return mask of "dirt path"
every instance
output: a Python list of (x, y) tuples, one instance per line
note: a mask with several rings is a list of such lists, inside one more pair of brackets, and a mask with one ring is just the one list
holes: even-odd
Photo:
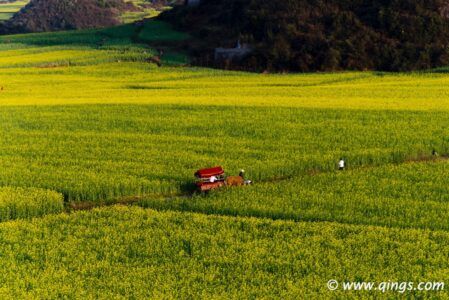
[[(88, 210), (96, 208), (117, 205), (135, 205), (142, 200), (150, 198), (155, 198), (169, 200), (179, 198), (192, 198), (197, 194), (194, 192), (183, 192), (181, 191), (177, 193), (163, 194), (153, 194), (145, 196), (124, 196), (112, 201), (99, 202), (87, 201), (66, 203), (66, 210), (69, 212), (73, 211)], [(331, 171), (323, 171), (316, 169), (309, 169), (304, 174), (295, 176), (293, 175), (288, 175), (264, 179), (256, 182), (254, 185), (266, 183), (271, 184), (279, 183), (293, 179), (300, 176), (316, 176), (318, 175), (333, 172)], [(407, 159), (399, 163), (388, 163), (392, 165), (406, 164), (445, 161), (449, 160), (449, 155), (445, 154), (444, 155), (434, 156), (422, 156), (420, 157)], [(356, 171), (364, 171), (375, 168), (378, 168), (379, 166), (368, 165), (350, 169)]]

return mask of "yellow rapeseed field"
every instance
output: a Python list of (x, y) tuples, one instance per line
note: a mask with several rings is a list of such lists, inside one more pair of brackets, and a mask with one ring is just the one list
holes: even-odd
[[(143, 298), (220, 299), (245, 298), (302, 299), (388, 297), (408, 296), (413, 297), (448, 298), (447, 291), (359, 292), (329, 291), (325, 283), (332, 279), (343, 281), (444, 281), (448, 274), (448, 199), (447, 158), (449, 154), (449, 76), (444, 69), (405, 74), (370, 72), (295, 74), (255, 74), (192, 67), (184, 53), (167, 51), (160, 68), (148, 61), (157, 52), (147, 44), (164, 38), (185, 39), (184, 35), (173, 31), (165, 24), (155, 22), (144, 30), (141, 44), (132, 42), (133, 25), (126, 25), (111, 29), (23, 35), (0, 37), (0, 198), (2, 221), (56, 214), (30, 220), (15, 220), (0, 223), (0, 298)], [(243, 168), (255, 185), (192, 195), (193, 173), (199, 168), (222, 165), (231, 176)], [(115, 206), (83, 212), (63, 211), (63, 200), (66, 208), (123, 203), (129, 200), (140, 207)], [(338, 173), (336, 164), (341, 157), (347, 162), (347, 169)]]

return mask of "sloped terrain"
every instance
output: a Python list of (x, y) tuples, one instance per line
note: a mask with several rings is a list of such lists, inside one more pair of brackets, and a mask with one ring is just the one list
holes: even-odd
[(10, 1), (0, 1), (0, 22), (8, 20), (24, 6), (30, 1), (26, 0), (20, 0), (16, 1), (12, 0)]
[(33, 0), (3, 25), (3, 33), (26, 32), (42, 32), (64, 30), (93, 28), (106, 27), (116, 25), (120, 23), (119, 16), (125, 11), (137, 9), (132, 3), (126, 3), (121, 0), (107, 0), (103, 1), (97, 0)]

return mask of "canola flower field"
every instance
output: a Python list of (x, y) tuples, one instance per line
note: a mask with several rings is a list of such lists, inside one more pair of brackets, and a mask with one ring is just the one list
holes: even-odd
[[(351, 72), (332, 74), (254, 74), (189, 67), (183, 53), (167, 51), (161, 68), (148, 61), (157, 52), (149, 45), (162, 40), (184, 40), (186, 36), (174, 31), (164, 23), (151, 22), (139, 32), (138, 42), (133, 24), (110, 29), (10, 36), (0, 37), (0, 207), (1, 298), (273, 298), (277, 299), (399, 297), (402, 293), (328, 291), (326, 284), (329, 279), (363, 281), (444, 281), (448, 274), (448, 178), (446, 174), (449, 150), (449, 78), (444, 69), (408, 74), (369, 72)], [(243, 188), (230, 188), (204, 195), (190, 195), (194, 173), (198, 168), (222, 165), (231, 175), (244, 168), (256, 184)], [(114, 206), (82, 212), (63, 212), (72, 203), (112, 204), (128, 198), (138, 199), (137, 207)], [(409, 291), (406, 295), (416, 297), (448, 298), (445, 291)], [(341, 156), (348, 162), (348, 170), (336, 172), (336, 164)], [(439, 157), (430, 157), (434, 149)]]
[(2, 222), (15, 219), (22, 219), (42, 216), (47, 214), (63, 212), (64, 208), (63, 196), (60, 194), (53, 191), (33, 188), (23, 188), (1, 187), (0, 190), (0, 221)]
[[(275, 221), (267, 219), (208, 216), (183, 212), (158, 212), (135, 207), (131, 208), (117, 206), (67, 215), (55, 215), (29, 221), (17, 221), (0, 224), (0, 250), (2, 254), (0, 280), (3, 285), (0, 294), (3, 298), (96, 298), (105, 299), (118, 298), (150, 299), (171, 298), (184, 299), (193, 298), (252, 299), (269, 297), (273, 299), (304, 299), (366, 298), (373, 297), (373, 292), (361, 291), (327, 291), (326, 284), (330, 277), (341, 280), (398, 281), (439, 281), (447, 277), (449, 244), (449, 234), (445, 231), (433, 231), (379, 227), (322, 222), (300, 223), (289, 221)], [(415, 292), (416, 297), (445, 296), (445, 292)], [(405, 296), (396, 292), (376, 293), (378, 297)]]

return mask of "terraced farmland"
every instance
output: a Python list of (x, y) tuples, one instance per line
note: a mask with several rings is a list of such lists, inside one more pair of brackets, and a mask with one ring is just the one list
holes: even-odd
[(30, 1), (27, 0), (18, 0), (20, 1), (16, 1), (8, 3), (0, 3), (0, 21), (8, 20), (9, 19), (24, 6)]
[[(28, 208), (40, 216), (47, 213), (60, 214), (31, 220), (16, 220), (0, 224), (1, 294), (7, 298), (119, 298), (277, 298), (281, 299), (383, 296), (382, 292), (330, 292), (325, 285), (329, 279), (363, 281), (442, 281), (447, 277), (448, 201), (447, 156), (449, 152), (449, 108), (448, 75), (442, 70), (408, 74), (357, 72), (330, 74), (253, 74), (188, 67), (185, 55), (169, 50), (160, 68), (148, 61), (157, 52), (147, 44), (166, 39), (186, 39), (162, 23), (148, 24), (137, 44), (132, 25), (104, 30), (0, 37), (0, 183), (9, 194), (26, 192), (53, 193), (56, 210), (46, 210), (42, 206)], [(197, 169), (222, 164), (231, 175), (243, 167), (255, 184), (251, 187), (226, 189), (205, 195), (191, 195), (192, 175)], [(112, 204), (132, 199), (140, 208), (118, 206), (83, 212), (61, 213), (61, 196), (67, 208), (74, 203)], [(419, 297), (447, 297), (447, 291), (433, 292), (408, 291), (405, 295)], [(339, 157), (347, 159), (348, 171), (335, 171)], [(402, 294), (388, 292), (391, 298)], [(433, 150), (440, 154), (432, 158)]]

